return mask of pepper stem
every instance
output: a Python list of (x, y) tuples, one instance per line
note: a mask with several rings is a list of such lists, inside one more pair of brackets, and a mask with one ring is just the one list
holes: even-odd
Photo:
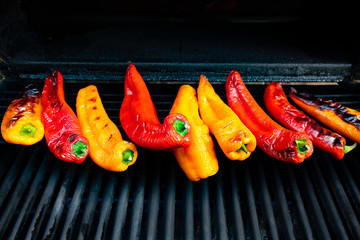
[(134, 153), (132, 150), (128, 149), (124, 151), (122, 155), (123, 155), (122, 162), (127, 165), (131, 162), (133, 161)]
[(20, 133), (23, 136), (29, 137), (33, 137), (35, 133), (37, 130), (32, 124), (29, 124), (25, 125), (21, 128)]
[(78, 157), (80, 157), (86, 154), (87, 152), (87, 145), (84, 143), (80, 141), (78, 141), (72, 145), (72, 149), (74, 154)]
[(183, 138), (188, 132), (188, 130), (189, 126), (184, 122), (178, 119), (177, 119), (172, 123), (174, 124), (172, 124), (175, 129), (179, 135), (181, 135)]
[(295, 142), (296, 143), (298, 152), (304, 155), (306, 155), (306, 153), (308, 149), (308, 144), (306, 143), (306, 139), (296, 139)]
[(242, 144), (242, 146), (237, 150), (235, 151), (238, 152), (244, 151), (246, 155), (247, 154), (249, 153), (249, 152), (246, 147), (248, 145), (246, 144)]
[(348, 153), (352, 150), (357, 146), (357, 143), (353, 143), (355, 144), (349, 146), (347, 145), (344, 146), (344, 154)]

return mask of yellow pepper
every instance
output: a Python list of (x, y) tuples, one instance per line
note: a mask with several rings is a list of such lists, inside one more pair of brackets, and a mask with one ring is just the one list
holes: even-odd
[(34, 144), (38, 142), (43, 138), (44, 134), (44, 128), (41, 119), (42, 106), (41, 101), (41, 93), (32, 83), (25, 87), (25, 91), (20, 95), (20, 97), (12, 101), (9, 106), (4, 115), (1, 126), (1, 132), (3, 137), (6, 142), (16, 144), (26, 145), (30, 145)]
[(76, 109), (82, 133), (89, 141), (90, 145), (89, 152), (91, 159), (98, 165), (106, 170), (118, 172), (119, 171), (125, 171), (130, 165), (134, 164), (137, 158), (137, 151), (136, 147), (133, 143), (123, 140), (120, 132), (116, 125), (109, 118), (104, 108), (97, 90), (96, 86), (91, 85), (80, 90), (78, 93), (76, 101)]
[(246, 126), (241, 121), (231, 108), (223, 102), (221, 98), (217, 95), (212, 86), (206, 78), (205, 76), (201, 75), (199, 85), (197, 90), (200, 115), (205, 124), (209, 127), (210, 131), (215, 137), (221, 149), (228, 158), (232, 160), (244, 160), (249, 157), (256, 147), (256, 140), (254, 136)]
[(187, 176), (192, 181), (197, 181), (216, 174), (219, 168), (213, 141), (209, 133), (209, 129), (200, 118), (198, 110), (198, 104), (195, 89), (188, 85), (182, 85), (180, 88), (171, 110), (169, 114), (178, 113), (183, 114), (188, 120), (191, 125), (190, 145), (175, 149), (174, 152), (176, 158), (180, 166)]

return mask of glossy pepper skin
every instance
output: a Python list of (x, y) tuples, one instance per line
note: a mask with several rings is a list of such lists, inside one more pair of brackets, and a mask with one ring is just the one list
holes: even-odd
[(174, 152), (176, 158), (180, 166), (190, 180), (195, 181), (209, 177), (217, 173), (219, 168), (213, 141), (209, 133), (209, 129), (200, 118), (198, 108), (198, 102), (195, 89), (189, 85), (182, 85), (179, 90), (171, 110), (169, 114), (178, 113), (182, 114), (187, 118), (191, 125), (191, 140), (189, 145), (184, 147), (175, 149)]
[(226, 83), (226, 91), (228, 102), (230, 106), (243, 122), (252, 132), (255, 136), (259, 147), (270, 156), (279, 160), (296, 164), (303, 162), (306, 158), (310, 157), (313, 152), (313, 145), (308, 136), (304, 133), (291, 131), (284, 128), (270, 118), (258, 104), (247, 89), (241, 78), (240, 74), (236, 71), (232, 71), (227, 78)]
[(56, 70), (46, 78), (42, 94), (42, 104), (43, 108), (42, 113), (42, 121), (44, 125), (45, 133), (45, 138), (50, 151), (54, 154), (54, 156), (64, 161), (69, 162), (81, 163), (85, 160), (88, 154), (89, 144), (88, 140), (82, 135), (80, 127), (79, 121), (74, 112), (65, 101), (63, 85), (63, 78), (59, 71)]
[(249, 129), (245, 126), (231, 108), (223, 102), (219, 95), (217, 95), (214, 89), (205, 76), (201, 75), (199, 85), (197, 90), (198, 96), (199, 108), (201, 117), (212, 133), (215, 137), (221, 149), (228, 158), (232, 160), (244, 160), (249, 157), (256, 147), (256, 139)]
[(15, 144), (26, 145), (30, 145), (34, 144), (38, 142), (43, 139), (44, 133), (44, 128), (41, 119), (42, 104), (41, 103), (41, 93), (38, 89), (34, 84), (30, 84), (25, 87), (25, 89), (19, 96), (19, 97), (11, 102), (4, 115), (1, 126), (1, 132), (3, 137), (6, 142)]
[(173, 150), (174, 148), (186, 146), (190, 144), (190, 124), (184, 115), (180, 114), (169, 114), (164, 120), (163, 124), (160, 123), (153, 103), (150, 94), (144, 81), (139, 73), (133, 64), (130, 64), (127, 70), (124, 83), (125, 89), (124, 97), (120, 111), (120, 118), (121, 124), (128, 137), (136, 144), (149, 149), (158, 150)]
[(295, 88), (290, 88), (290, 97), (300, 108), (331, 129), (335, 131), (343, 136), (347, 137), (357, 143), (360, 143), (360, 112), (350, 108), (344, 106), (337, 102), (335, 102), (323, 98), (319, 98), (311, 94), (307, 93), (301, 93), (297, 92)]
[(306, 133), (308, 135), (314, 146), (328, 153), (332, 157), (339, 160), (344, 157), (345, 139), (340, 135), (320, 126), (316, 121), (310, 118), (303, 112), (291, 104), (288, 100), (280, 83), (276, 82), (273, 82), (265, 88), (264, 99), (265, 105), (267, 110), (274, 119), (287, 128), (292, 130)]
[(106, 170), (118, 172), (121, 171), (125, 171), (128, 167), (135, 163), (138, 155), (136, 147), (133, 143), (123, 140), (121, 133), (115, 124), (111, 121), (106, 112), (97, 89), (95, 85), (91, 85), (79, 90), (76, 101), (76, 110), (82, 133), (90, 142), (89, 154), (92, 160), (98, 165)]

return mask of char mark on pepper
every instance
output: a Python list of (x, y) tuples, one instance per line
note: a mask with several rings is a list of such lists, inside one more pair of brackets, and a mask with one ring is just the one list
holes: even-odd
[(328, 100), (321, 98), (317, 98), (316, 96), (309, 93), (298, 92), (293, 88), (292, 87), (291, 91), (294, 95), (298, 96), (301, 99), (307, 104), (318, 108), (323, 111), (330, 111), (335, 113), (338, 117), (344, 121), (344, 122), (349, 123), (357, 127), (358, 128), (360, 128), (360, 120), (357, 115), (351, 114), (348, 108), (344, 106), (337, 102), (331, 101), (333, 100)]

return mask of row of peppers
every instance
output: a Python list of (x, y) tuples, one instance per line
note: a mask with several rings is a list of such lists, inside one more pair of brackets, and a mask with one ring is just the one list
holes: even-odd
[[(116, 125), (109, 118), (103, 106), (96, 87), (91, 85), (80, 90), (76, 100), (76, 115), (65, 100), (62, 76), (59, 71), (55, 71), (45, 79), (44, 87), (42, 93), (33, 85), (29, 85), (24, 93), (10, 104), (4, 116), (1, 126), (2, 135), (5, 141), (16, 144), (31, 145), (41, 140), (44, 135), (48, 146), (54, 156), (64, 161), (82, 163), (89, 154), (92, 160), (102, 168), (112, 171), (123, 171), (136, 162), (137, 156), (136, 145), (155, 150), (173, 151), (180, 166), (190, 180), (196, 181), (216, 174), (219, 168), (211, 133), (215, 138), (224, 154), (231, 160), (246, 160), (257, 146), (270, 156), (284, 162), (300, 163), (312, 155), (314, 146), (326, 152), (335, 159), (341, 159), (360, 142), (360, 112), (346, 107), (336, 102), (316, 97), (308, 93), (299, 93), (292, 87), (290, 91), (290, 98), (304, 111), (336, 132), (324, 128), (302, 111), (290, 104), (279, 82), (273, 82), (265, 88), (264, 100), (267, 112), (278, 122), (275, 122), (258, 104), (248, 90), (237, 71), (232, 71), (227, 78), (226, 85), (227, 104), (221, 99), (205, 76), (201, 75), (197, 91), (189, 85), (181, 86), (169, 114), (161, 124), (159, 120), (149, 92), (144, 81), (134, 65), (130, 63), (125, 76), (125, 92), (120, 111), (120, 122), (126, 134), (134, 142), (124, 141)], [(345, 139), (341, 134), (355, 142), (350, 146), (345, 145)]]

